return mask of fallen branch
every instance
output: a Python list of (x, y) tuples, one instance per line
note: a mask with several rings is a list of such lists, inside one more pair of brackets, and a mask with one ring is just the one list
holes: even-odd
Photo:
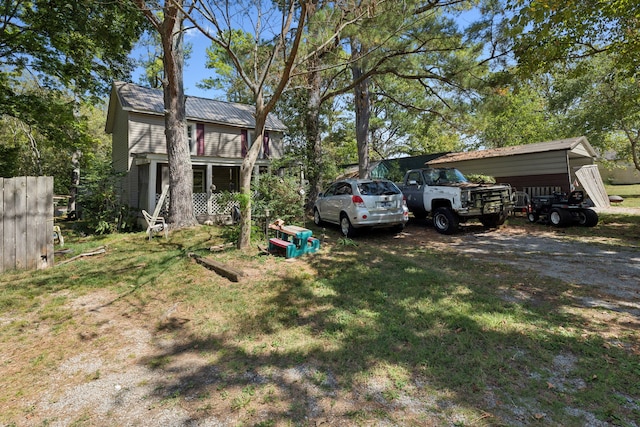
[(209, 258), (205, 258), (193, 253), (189, 253), (188, 256), (196, 260), (200, 264), (214, 271), (218, 274), (229, 279), (234, 282), (239, 282), (240, 278), (244, 275), (244, 273), (227, 266), (224, 264), (213, 260)]
[(102, 246), (90, 252), (80, 254), (56, 264), (54, 265), (62, 265), (76, 260), (85, 257), (103, 254), (107, 251), (106, 250), (104, 246)]

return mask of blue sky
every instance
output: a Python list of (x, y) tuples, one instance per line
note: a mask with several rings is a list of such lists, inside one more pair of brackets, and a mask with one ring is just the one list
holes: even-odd
[[(185, 65), (184, 74), (184, 86), (186, 95), (213, 99), (226, 100), (226, 96), (224, 92), (215, 90), (198, 88), (196, 84), (204, 79), (213, 75), (216, 71), (205, 68), (206, 56), (206, 50), (211, 44), (210, 40), (204, 36), (197, 30), (187, 31), (185, 38), (185, 42), (192, 45), (192, 51), (191, 56)], [(463, 13), (458, 16), (457, 20), (461, 28), (468, 26), (473, 21), (479, 19), (477, 8)], [(133, 72), (132, 81), (139, 84), (144, 70), (138, 69)], [(139, 59), (144, 51), (137, 49), (130, 55), (134, 59)]]
[[(191, 56), (185, 65), (184, 74), (184, 80), (185, 94), (189, 96), (194, 96), (208, 98), (214, 98), (224, 100), (225, 94), (221, 92), (208, 89), (208, 90), (198, 88), (196, 84), (205, 78), (212, 76), (215, 71), (205, 68), (206, 56), (206, 50), (210, 45), (210, 40), (195, 31), (187, 33), (186, 42), (192, 44), (192, 51)], [(135, 70), (132, 76), (133, 83), (139, 84), (143, 75), (143, 70), (140, 68)], [(144, 52), (141, 48), (136, 48), (129, 57), (138, 60)]]

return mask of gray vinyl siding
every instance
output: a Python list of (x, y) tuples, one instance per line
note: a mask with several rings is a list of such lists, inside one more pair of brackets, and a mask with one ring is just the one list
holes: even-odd
[(205, 124), (205, 151), (203, 155), (208, 156), (226, 158), (241, 158), (241, 129), (216, 125)]
[(136, 113), (130, 113), (129, 119), (129, 149), (131, 153), (151, 153), (166, 154), (166, 145), (164, 117), (160, 116), (144, 115)]
[(270, 132), (270, 142), (271, 158), (277, 159), (283, 157), (284, 153), (283, 143), (282, 138), (282, 133)]
[(112, 160), (114, 169), (119, 172), (125, 172), (128, 170), (130, 161), (129, 157), (128, 142), (128, 114), (118, 107), (115, 111), (115, 116), (112, 137)]
[(564, 173), (568, 173), (567, 159), (565, 151), (552, 151), (552, 152), (530, 153), (532, 154), (466, 160), (455, 162), (440, 163), (433, 166), (440, 167), (454, 167), (459, 169), (465, 174), (479, 174), (492, 176), (496, 178), (527, 175), (540, 175)]
[[(129, 145), (131, 153), (147, 153), (166, 154), (166, 143), (164, 131), (164, 117), (131, 113), (129, 124)], [(241, 129), (228, 126), (205, 124), (205, 149), (204, 156), (224, 158), (241, 158)], [(271, 158), (277, 158), (282, 157), (283, 151), (281, 134), (274, 132), (270, 132), (270, 138)], [(195, 126), (197, 122), (191, 122), (188, 124)], [(250, 140), (253, 135), (250, 131)]]
[[(205, 156), (225, 158), (241, 158), (241, 129), (227, 126), (205, 124)], [(283, 150), (282, 135), (278, 132), (269, 132), (271, 158), (281, 158), (283, 154)], [(249, 132), (249, 145), (254, 141), (252, 139), (254, 135), (252, 129)]]

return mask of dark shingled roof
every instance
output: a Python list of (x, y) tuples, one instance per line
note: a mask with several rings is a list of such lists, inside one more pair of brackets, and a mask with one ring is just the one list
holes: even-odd
[[(186, 95), (186, 115), (188, 120), (219, 124), (236, 126), (251, 129), (255, 128), (254, 106), (245, 104), (226, 102), (197, 97), (193, 97)], [(122, 82), (114, 82), (114, 87), (124, 110), (157, 115), (164, 115), (164, 107), (163, 90), (147, 88), (130, 83)], [(286, 126), (277, 118), (271, 114), (267, 118), (266, 126), (267, 130), (286, 131)]]

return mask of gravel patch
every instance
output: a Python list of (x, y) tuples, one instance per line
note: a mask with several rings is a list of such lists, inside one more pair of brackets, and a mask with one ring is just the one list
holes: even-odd
[(602, 296), (601, 298), (579, 298), (586, 307), (600, 307), (615, 311), (626, 312), (635, 316), (640, 316), (640, 249), (634, 248), (614, 247), (602, 244), (579, 241), (562, 235), (549, 232), (537, 234), (486, 231), (477, 233), (463, 235), (449, 243), (450, 248), (481, 261), (500, 262), (511, 267), (534, 272), (542, 276), (551, 277), (564, 282), (577, 285), (584, 285), (596, 288)]

